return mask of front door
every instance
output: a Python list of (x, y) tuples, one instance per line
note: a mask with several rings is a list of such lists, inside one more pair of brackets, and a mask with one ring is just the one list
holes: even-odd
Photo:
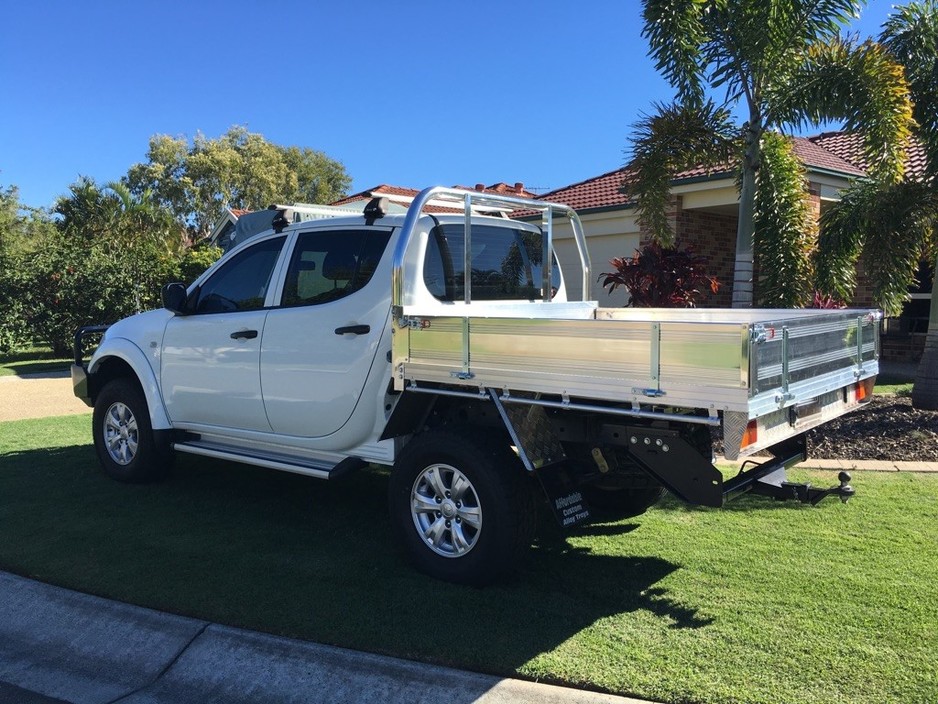
[(261, 343), (268, 314), (266, 303), (273, 294), (269, 287), (286, 238), (279, 236), (264, 240), (247, 248), (224, 263), (200, 286), (189, 314), (172, 318), (165, 329), (161, 359), (161, 383), (167, 412), (174, 425), (202, 425), (271, 432), (262, 400), (259, 363)]
[[(261, 348), (260, 373), (267, 417), (274, 432), (291, 436), (320, 437), (336, 432), (351, 418), (361, 397), (364, 385), (378, 352), (378, 346), (390, 312), (389, 274), (374, 277), (389, 239), (390, 230), (370, 227), (316, 230), (300, 233), (290, 261), (280, 304), (268, 312)], [(385, 262), (382, 271), (390, 266)]]

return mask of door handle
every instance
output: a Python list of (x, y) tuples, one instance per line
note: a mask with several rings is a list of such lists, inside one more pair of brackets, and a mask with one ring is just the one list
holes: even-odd
[(258, 335), (258, 330), (242, 330), (231, 333), (230, 338), (233, 339), (255, 339)]
[(366, 334), (370, 332), (370, 325), (353, 325), (336, 328), (334, 332), (337, 335), (349, 334), (360, 335)]

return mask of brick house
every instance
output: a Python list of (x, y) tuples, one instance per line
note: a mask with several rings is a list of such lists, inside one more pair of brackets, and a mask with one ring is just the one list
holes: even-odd
[[(717, 294), (709, 294), (702, 305), (720, 307), (731, 304), (739, 201), (734, 172), (729, 167), (712, 170), (694, 169), (676, 175), (672, 182), (672, 203), (669, 215), (678, 244), (691, 247), (709, 260), (710, 272), (723, 284)], [(543, 194), (538, 198), (564, 203), (576, 209), (582, 221), (588, 242), (594, 276), (589, 297), (607, 305), (625, 305), (628, 295), (621, 289), (610, 296), (599, 284), (599, 273), (610, 270), (609, 259), (629, 255), (649, 240), (639, 227), (634, 206), (620, 191), (631, 173), (625, 167)], [(856, 136), (841, 132), (831, 132), (809, 137), (794, 137), (794, 150), (806, 166), (811, 201), (818, 216), (832, 203), (839, 200), (839, 194), (852, 180), (866, 175), (860, 140)], [(884, 357), (901, 361), (917, 361), (923, 347), (931, 295), (931, 278), (923, 276), (922, 286), (912, 294), (913, 298), (900, 318), (887, 321), (883, 339)], [(569, 228), (557, 227), (555, 234), (555, 244), (571, 297), (580, 297), (580, 278), (575, 274), (577, 259), (575, 244)], [(923, 173), (925, 155), (919, 144), (913, 144), (907, 152), (906, 171), (912, 178)], [(864, 278), (861, 265), (856, 292), (850, 305), (872, 306), (871, 288)], [(758, 272), (753, 286), (758, 297)]]

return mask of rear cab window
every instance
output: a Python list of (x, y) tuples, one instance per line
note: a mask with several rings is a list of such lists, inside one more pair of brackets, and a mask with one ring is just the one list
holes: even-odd
[[(538, 231), (495, 225), (473, 225), (470, 234), (470, 275), (471, 297), (473, 301), (526, 300), (543, 300), (543, 237)], [(435, 298), (444, 302), (465, 301), (465, 231), (462, 223), (437, 224), (429, 234), (423, 273), (424, 283)], [(559, 288), (561, 280), (560, 270), (554, 257), (551, 275), (551, 296)]]

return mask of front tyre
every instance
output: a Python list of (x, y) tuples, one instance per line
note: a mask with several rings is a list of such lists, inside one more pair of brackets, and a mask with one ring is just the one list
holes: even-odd
[(417, 569), (435, 578), (457, 583), (479, 585), (490, 583), (504, 574), (530, 545), (533, 535), (535, 512), (534, 497), (519, 460), (507, 443), (471, 427), (432, 430), (411, 440), (396, 463), (389, 482), (389, 507), (393, 528), (407, 556)]
[(163, 478), (170, 468), (173, 458), (171, 452), (157, 444), (151, 425), (147, 404), (142, 391), (134, 380), (126, 378), (116, 378), (107, 383), (96, 398), (93, 415), (93, 434), (95, 449), (102, 468), (107, 475), (119, 481), (133, 483), (145, 483)]

